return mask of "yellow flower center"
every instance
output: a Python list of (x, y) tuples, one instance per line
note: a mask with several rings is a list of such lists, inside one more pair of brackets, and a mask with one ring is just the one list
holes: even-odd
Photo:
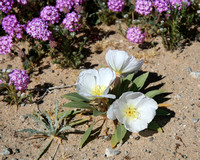
[(92, 89), (92, 93), (91, 94), (95, 96), (98, 96), (103, 95), (104, 90), (105, 92), (106, 86), (103, 86), (97, 85)]
[(125, 116), (130, 119), (137, 119), (137, 118), (139, 114), (139, 113), (134, 106), (127, 106), (125, 110)]

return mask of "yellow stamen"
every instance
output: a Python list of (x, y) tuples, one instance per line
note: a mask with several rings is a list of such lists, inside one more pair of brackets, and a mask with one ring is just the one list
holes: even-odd
[(97, 85), (92, 89), (92, 93), (91, 94), (95, 96), (98, 96), (103, 95), (104, 90), (105, 92), (106, 86), (103, 86)]
[(134, 106), (127, 106), (125, 110), (125, 116), (128, 118), (133, 119), (137, 119), (137, 118), (139, 115), (139, 113)]

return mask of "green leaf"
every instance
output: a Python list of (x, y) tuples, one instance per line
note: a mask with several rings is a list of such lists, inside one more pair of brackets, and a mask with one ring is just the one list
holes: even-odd
[(81, 113), (81, 111), (77, 111), (71, 110), (70, 111), (66, 111), (59, 114), (58, 113), (58, 118), (62, 117), (62, 114), (63, 116), (66, 112), (65, 118), (69, 117), (70, 116), (77, 115), (75, 114)]
[(97, 116), (102, 115), (107, 113), (105, 112), (101, 112), (95, 109), (93, 111), (93, 116)]
[(57, 135), (61, 133), (62, 132), (66, 132), (64, 131), (72, 129), (71, 126), (64, 126), (66, 127), (62, 127), (58, 132)]
[(75, 126), (81, 124), (90, 120), (89, 118), (84, 118), (86, 119), (81, 119), (73, 121), (74, 122), (69, 123), (70, 126)]
[(87, 109), (92, 109), (90, 110), (94, 109), (90, 106), (90, 104), (83, 102), (76, 101), (72, 101), (72, 102), (67, 103), (60, 107), (74, 108)]
[(147, 92), (145, 95), (150, 98), (152, 98), (156, 96), (165, 92), (165, 90), (154, 90)]
[(149, 129), (159, 132), (163, 132), (162, 128), (155, 122), (153, 121), (149, 123), (148, 126)]
[(125, 127), (123, 126), (125, 125), (119, 124), (118, 125), (115, 131), (115, 132), (112, 136), (111, 140), (111, 144), (112, 148), (116, 146), (117, 144), (118, 143), (123, 139), (126, 134), (127, 131)]
[(126, 80), (131, 81), (134, 75), (134, 73), (130, 74), (121, 80), (125, 81)]
[(145, 73), (136, 78), (135, 79), (133, 82), (133, 83), (129, 90), (134, 91), (139, 91), (144, 85), (146, 81), (149, 74), (149, 72), (148, 72), (146, 73)]
[(156, 111), (156, 115), (159, 116), (169, 116), (171, 114), (168, 112), (158, 108)]
[(81, 140), (80, 147), (81, 149), (83, 146), (83, 145), (86, 141), (91, 133), (92, 130), (95, 124), (94, 122), (86, 131), (83, 136)]
[(89, 100), (83, 97), (77, 93), (75, 92), (71, 93), (69, 93), (62, 96), (60, 97), (65, 98), (66, 98), (73, 101), (89, 101)]

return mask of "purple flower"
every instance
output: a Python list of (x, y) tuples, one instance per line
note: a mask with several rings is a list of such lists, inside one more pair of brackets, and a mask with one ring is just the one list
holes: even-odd
[(48, 30), (48, 24), (41, 19), (39, 18), (35, 18), (31, 21), (30, 21), (27, 23), (26, 32), (34, 38), (38, 39), (42, 39), (44, 41), (49, 40), (49, 39), (52, 35), (51, 31)]
[(114, 12), (121, 12), (123, 10), (124, 6), (125, 5), (124, 0), (109, 0), (107, 3), (107, 4), (109, 8), (109, 10), (112, 10)]
[(135, 11), (142, 15), (146, 15), (145, 16), (149, 14), (152, 10), (152, 6), (153, 6), (151, 1), (147, 0), (137, 0), (136, 2)]
[(72, 8), (73, 4), (74, 6), (74, 1), (72, 0), (56, 0), (56, 8), (60, 10), (60, 12), (69, 13)]
[(164, 0), (155, 0), (154, 3), (155, 6), (158, 12), (161, 13), (165, 11), (168, 11), (169, 9), (168, 3)]
[(79, 28), (80, 30), (81, 24), (79, 24), (79, 19), (80, 21), (81, 16), (75, 12), (71, 12), (71, 13), (66, 14), (66, 16), (63, 20), (62, 24), (66, 25), (64, 26), (68, 31), (73, 32), (78, 31)]
[(17, 0), (17, 2), (23, 5), (26, 5), (27, 4), (27, 0)]
[(25, 26), (26, 25), (23, 25), (19, 24), (15, 15), (9, 15), (5, 17), (4, 17), (2, 21), (2, 27), (5, 31), (7, 33), (11, 36), (12, 36), (16, 35), (17, 39), (18, 39), (22, 38), (23, 30)]
[(60, 14), (58, 10), (57, 11), (56, 7), (52, 6), (46, 6), (46, 8), (45, 6), (41, 12), (40, 11), (40, 16), (43, 21), (49, 21), (51, 24), (58, 23), (60, 19)]
[(0, 84), (3, 83), (3, 80), (0, 79)]
[(139, 28), (140, 27), (135, 27), (133, 28), (128, 28), (127, 35), (126, 36), (129, 41), (133, 43), (140, 44), (144, 41), (145, 37), (145, 33), (144, 35)]
[(0, 46), (0, 54), (4, 54), (5, 55), (9, 53), (11, 53), (11, 49), (13, 45), (12, 42), (12, 37), (7, 35), (8, 36), (4, 36), (0, 37), (0, 43), (1, 41)]
[(23, 90), (27, 89), (27, 85), (28, 85), (30, 80), (28, 75), (25, 70), (20, 70), (14, 69), (9, 75), (9, 85), (14, 84), (16, 90), (25, 91)]
[(13, 6), (14, 2), (14, 0), (0, 0), (0, 10), (5, 13), (7, 13), (5, 14), (9, 13)]
[(184, 4), (188, 7), (190, 5), (190, 1), (188, 0), (169, 0), (169, 2), (172, 8), (178, 8), (178, 10), (182, 10), (181, 9)]

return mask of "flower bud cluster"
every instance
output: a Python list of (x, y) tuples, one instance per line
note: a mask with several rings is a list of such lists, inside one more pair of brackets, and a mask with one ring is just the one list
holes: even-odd
[(140, 44), (144, 41), (145, 37), (145, 34), (141, 32), (142, 31), (138, 28), (140, 27), (135, 27), (133, 28), (129, 28), (127, 32), (127, 35), (126, 36), (129, 41), (133, 43)]
[(25, 26), (26, 25), (23, 25), (19, 24), (15, 15), (9, 15), (5, 17), (4, 17), (2, 21), (2, 27), (6, 33), (7, 33), (11, 36), (17, 35), (16, 36), (17, 39), (21, 39), (22, 38), (23, 30)]
[(30, 21), (27, 23), (26, 32), (34, 38), (38, 39), (42, 39), (44, 41), (49, 40), (49, 38), (50, 38), (52, 34), (51, 31), (48, 30), (48, 24), (41, 19), (39, 18), (35, 18), (31, 21)]
[(56, 0), (56, 8), (59, 9), (60, 12), (69, 13), (72, 8), (74, 4), (74, 1), (72, 0)]
[(68, 31), (73, 32), (77, 31), (79, 28), (80, 30), (81, 24), (79, 24), (79, 19), (80, 21), (81, 16), (75, 12), (71, 12), (71, 13), (66, 14), (66, 16), (63, 20), (63, 21), (62, 23), (66, 26), (64, 26)]
[(169, 10), (169, 6), (167, 2), (164, 0), (155, 0), (154, 3), (155, 6), (157, 11), (160, 13), (165, 12), (163, 11), (168, 11)]
[(13, 6), (14, 2), (14, 0), (1, 0), (0, 3), (0, 10), (5, 13), (7, 13), (5, 14), (9, 13)]
[(112, 10), (114, 12), (121, 12), (123, 9), (125, 5), (124, 0), (109, 0), (107, 3), (107, 4), (109, 8), (109, 10)]
[(19, 70), (15, 69), (12, 71), (13, 72), (9, 74), (9, 85), (14, 84), (16, 90), (18, 90), (22, 91), (26, 89), (27, 89), (27, 85), (28, 85), (30, 80), (28, 75), (25, 70)]
[(169, 2), (172, 8), (178, 8), (176, 9), (181, 10), (182, 6), (185, 5), (188, 7), (190, 5), (190, 1), (188, 0), (169, 0)]
[(41, 12), (40, 11), (40, 16), (43, 21), (49, 21), (51, 24), (58, 23), (60, 19), (60, 14), (56, 8), (57, 7), (51, 6), (46, 6), (46, 8), (45, 6)]
[(2, 54), (7, 55), (5, 54), (11, 53), (11, 49), (13, 45), (12, 42), (12, 37), (7, 35), (8, 36), (4, 36), (0, 37), (0, 43), (1, 41), (0, 46), (0, 56)]
[(27, 0), (17, 0), (17, 2), (23, 5), (26, 5), (27, 4)]
[(152, 10), (153, 8), (152, 9), (153, 5), (152, 2), (149, 0), (137, 0), (136, 2), (135, 11), (142, 15), (146, 15), (145, 16), (149, 14)]

